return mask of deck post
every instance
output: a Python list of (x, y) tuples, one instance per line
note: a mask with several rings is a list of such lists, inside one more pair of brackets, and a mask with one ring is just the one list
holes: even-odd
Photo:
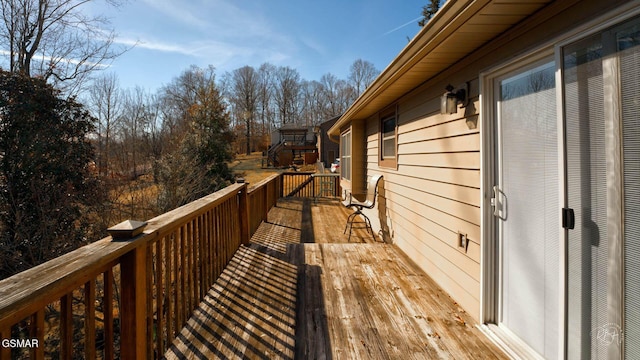
[(121, 359), (147, 359), (147, 341), (151, 341), (146, 334), (147, 324), (147, 296), (146, 281), (147, 263), (146, 259), (147, 253), (147, 246), (146, 242), (143, 238), (140, 245), (123, 256), (121, 260), (121, 336)]
[(239, 205), (240, 231), (240, 240), (241, 244), (248, 244), (250, 239), (250, 229), (251, 223), (250, 223), (248, 207), (248, 200), (247, 191), (248, 189), (245, 183), (238, 193)]
[(268, 213), (270, 209), (270, 205), (268, 200), (269, 198), (269, 188), (268, 184), (263, 187), (262, 192), (263, 190), (263, 201), (264, 207), (262, 213), (262, 219), (263, 221), (267, 221), (268, 217)]

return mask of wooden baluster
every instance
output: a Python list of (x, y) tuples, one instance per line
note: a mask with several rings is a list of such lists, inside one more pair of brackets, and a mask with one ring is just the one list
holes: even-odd
[(61, 310), (60, 315), (60, 336), (61, 346), (60, 355), (62, 359), (71, 359), (73, 354), (73, 320), (72, 305), (73, 299), (72, 292), (63, 296), (60, 301), (60, 306)]
[(221, 226), (222, 234), (221, 238), (223, 251), (222, 252), (222, 271), (226, 266), (228, 255), (228, 239), (229, 237), (228, 232), (229, 226), (227, 219), (227, 203), (225, 202), (221, 204), (221, 214), (220, 212), (221, 220)]
[(145, 246), (146, 250), (146, 270), (147, 268), (146, 277), (146, 296), (147, 300), (146, 305), (146, 334), (148, 335), (146, 340), (147, 352), (148, 358), (153, 358), (154, 350), (154, 313), (153, 309), (154, 297), (154, 282), (153, 278), (154, 274), (154, 268), (153, 263), (154, 259), (153, 252), (153, 244), (148, 244)]
[(194, 304), (196, 300), (197, 295), (196, 294), (197, 287), (196, 283), (198, 270), (197, 269), (197, 251), (198, 247), (196, 233), (196, 219), (192, 219), (188, 224), (187, 230), (188, 234), (187, 238), (188, 240), (188, 246), (187, 246), (189, 257), (189, 265), (190, 269), (189, 286), (188, 290), (189, 294), (189, 305), (187, 308), (185, 322), (189, 319), (194, 308)]
[[(30, 350), (30, 359), (44, 359), (44, 351), (45, 347), (44, 338), (44, 325), (45, 313), (44, 309), (40, 309), (35, 313), (31, 316), (29, 330), (31, 339), (37, 339), (38, 343), (38, 347), (32, 347)], [(0, 338), (2, 338), (1, 334)]]
[(188, 290), (187, 292), (186, 286), (188, 282), (187, 278), (189, 270), (188, 265), (186, 262), (186, 224), (180, 228), (180, 245), (179, 249), (180, 261), (181, 266), (180, 269), (180, 293), (181, 297), (180, 308), (180, 320), (177, 326), (177, 332), (179, 333), (186, 321), (186, 312), (188, 300), (187, 297)]
[(204, 263), (203, 276), (203, 292), (202, 297), (203, 299), (212, 283), (211, 252), (211, 246), (210, 221), (211, 209), (204, 214), (203, 219), (203, 235), (204, 239), (203, 244)]
[(196, 308), (198, 306), (199, 302), (203, 299), (206, 286), (206, 264), (207, 256), (205, 251), (206, 247), (206, 223), (204, 219), (206, 218), (206, 213), (198, 217), (198, 233), (199, 255), (198, 260), (199, 268), (198, 295), (198, 300), (196, 304)]
[(193, 264), (193, 249), (192, 226), (192, 221), (188, 221), (183, 227), (183, 254), (185, 262), (185, 266), (184, 271), (185, 279), (184, 296), (185, 294), (184, 309), (184, 322), (185, 324), (190, 315), (190, 311), (192, 302), (193, 276), (194, 275)]
[(212, 208), (210, 212), (209, 227), (210, 225), (210, 240), (211, 244), (210, 245), (212, 273), (211, 283), (210, 285), (214, 283), (217, 279), (218, 274), (217, 271), (217, 236), (216, 213), (216, 208)]
[(147, 355), (146, 353), (147, 349), (146, 343), (148, 338), (146, 332), (146, 315), (147, 291), (146, 287), (147, 271), (147, 247), (145, 243), (122, 256), (121, 261), (121, 333), (121, 358), (125, 360), (130, 359), (146, 359)]
[(218, 208), (216, 205), (211, 211), (211, 220), (210, 218), (212, 228), (211, 233), (212, 248), (211, 250), (212, 254), (213, 278), (214, 283), (219, 275), (218, 260), (219, 256), (218, 251), (219, 250), (218, 245), (218, 224), (217, 222)]
[(114, 360), (114, 308), (113, 304), (114, 300), (114, 285), (113, 270), (109, 269), (103, 273), (104, 291), (103, 299), (104, 335), (105, 342), (104, 345), (104, 360)]
[(224, 271), (226, 258), (226, 222), (224, 221), (225, 211), (225, 206), (223, 202), (219, 207), (220, 237), (220, 272)]
[(199, 222), (199, 217), (197, 217), (191, 221), (191, 233), (189, 238), (191, 239), (190, 253), (192, 256), (191, 267), (192, 277), (191, 282), (192, 286), (190, 292), (191, 298), (189, 310), (189, 319), (199, 301), (199, 279), (200, 277), (199, 256), (200, 258), (199, 249), (198, 226)]
[[(269, 194), (268, 187), (266, 184), (262, 189), (264, 202), (263, 215), (263, 216), (262, 220), (266, 222), (268, 219), (268, 213), (270, 208), (269, 201)], [(249, 234), (249, 238), (250, 236), (254, 234)]]
[(156, 241), (155, 246), (156, 258), (155, 256), (156, 266), (156, 271), (155, 276), (156, 282), (155, 286), (156, 306), (156, 343), (157, 355), (159, 356), (165, 352), (164, 345), (164, 318), (163, 314), (164, 302), (164, 281), (163, 283), (164, 271), (163, 273), (165, 258), (162, 249), (164, 238), (161, 238)]
[(239, 193), (238, 200), (239, 211), (238, 212), (239, 216), (240, 238), (240, 242), (245, 245), (249, 244), (250, 236), (250, 222), (248, 209), (247, 188), (246, 183), (241, 189)]
[(96, 329), (95, 320), (96, 284), (93, 278), (84, 285), (85, 319), (85, 359), (92, 359), (96, 358)]
[(231, 212), (230, 206), (231, 206), (229, 202), (225, 201), (224, 203), (225, 209), (223, 217), (224, 223), (225, 223), (226, 235), (225, 237), (227, 246), (226, 250), (225, 264), (225, 268), (231, 258), (233, 250), (233, 241), (232, 243), (234, 228), (233, 223), (231, 223), (231, 219), (232, 219), (231, 215), (232, 211)]
[(173, 339), (174, 329), (174, 325), (173, 327), (175, 316), (174, 310), (173, 295), (175, 289), (172, 276), (173, 276), (172, 266), (173, 235), (166, 235), (163, 240), (165, 243), (164, 249), (165, 261), (165, 303), (167, 308), (166, 315), (166, 323), (167, 329), (166, 346), (169, 347)]
[(181, 320), (181, 305), (182, 299), (180, 283), (180, 274), (182, 270), (182, 264), (180, 264), (180, 244), (181, 238), (180, 229), (176, 229), (175, 233), (174, 244), (173, 243), (174, 251), (173, 255), (174, 261), (174, 265), (173, 272), (175, 284), (174, 310), (175, 314), (175, 327), (174, 331), (177, 335), (180, 331), (182, 325)]
[(215, 273), (216, 277), (220, 276), (221, 272), (220, 260), (221, 256), (221, 245), (220, 241), (221, 237), (220, 228), (220, 209), (218, 204), (214, 210), (214, 216), (213, 220), (214, 222), (215, 232), (214, 236), (215, 236), (214, 250), (215, 254), (214, 256), (216, 271)]

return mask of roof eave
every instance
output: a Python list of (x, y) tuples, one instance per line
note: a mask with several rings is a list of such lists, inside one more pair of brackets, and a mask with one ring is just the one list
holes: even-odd
[(354, 121), (363, 121), (436, 76), (536, 12), (555, 0), (531, 0), (516, 2), (507, 2), (499, 0), (459, 0), (457, 1), (447, 1), (435, 15), (359, 97), (329, 131), (330, 136), (339, 136), (341, 128)]
[[(357, 99), (329, 130), (328, 132), (331, 137), (335, 137), (339, 136), (341, 128), (356, 118), (356, 115), (380, 93), (390, 86), (400, 76), (396, 76), (406, 71), (408, 65), (430, 39), (434, 40), (449, 23), (454, 18), (462, 11), (469, 7), (468, 5), (475, 0), (469, 0), (467, 1), (446, 1), (445, 3), (434, 16), (403, 49)], [(488, 2), (488, 0), (480, 0), (484, 2)]]

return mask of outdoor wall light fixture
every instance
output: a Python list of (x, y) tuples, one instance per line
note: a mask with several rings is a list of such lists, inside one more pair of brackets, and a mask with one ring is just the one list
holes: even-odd
[(442, 95), (441, 100), (441, 114), (453, 114), (457, 112), (459, 104), (462, 104), (462, 108), (466, 106), (467, 96), (466, 83), (465, 86), (460, 88), (456, 90), (452, 85), (446, 85), (448, 86), (444, 89), (448, 90)]

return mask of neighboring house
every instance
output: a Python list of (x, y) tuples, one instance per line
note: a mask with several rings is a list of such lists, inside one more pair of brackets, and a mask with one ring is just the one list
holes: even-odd
[[(378, 207), (368, 213), (385, 240), (396, 244), (480, 323), (483, 330), (513, 354), (528, 358), (537, 355), (547, 358), (640, 358), (640, 117), (640, 1), (595, 0), (567, 1), (536, 0), (532, 1), (448, 1), (335, 124), (328, 134), (341, 145), (341, 186), (356, 194), (363, 193), (367, 175), (383, 174)], [(454, 102), (451, 115), (442, 103), (447, 91)]]
[(319, 139), (318, 143), (319, 155), (319, 161), (323, 162), (325, 167), (329, 168), (339, 155), (339, 145), (335, 142), (330, 140), (328, 133), (328, 130), (335, 124), (339, 117), (338, 116), (319, 124)]
[(314, 163), (317, 161), (317, 139), (313, 127), (299, 127), (293, 124), (286, 124), (271, 134), (271, 145), (263, 157), (263, 165), (280, 167), (289, 166), (293, 164)]

